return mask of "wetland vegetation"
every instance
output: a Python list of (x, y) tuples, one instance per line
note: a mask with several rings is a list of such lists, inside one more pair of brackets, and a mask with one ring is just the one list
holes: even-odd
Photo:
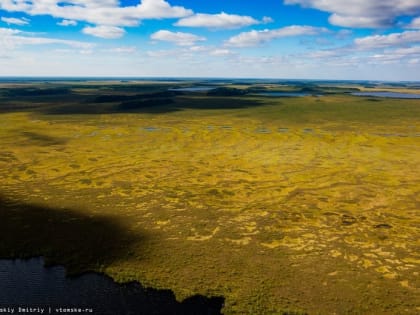
[[(420, 218), (420, 100), (352, 96), (352, 92), (381, 91), (420, 94), (418, 86), (353, 82), (237, 81), (222, 80), (110, 81), (0, 82), (0, 228), (2, 235), (0, 258), (26, 258), (43, 256), (48, 264), (62, 264), (72, 274), (94, 271), (104, 273), (120, 282), (138, 281), (146, 287), (172, 290), (179, 301), (198, 294), (210, 297), (225, 297), (223, 314), (415, 314), (419, 312)], [(304, 93), (301, 97), (272, 97), (256, 93)]]

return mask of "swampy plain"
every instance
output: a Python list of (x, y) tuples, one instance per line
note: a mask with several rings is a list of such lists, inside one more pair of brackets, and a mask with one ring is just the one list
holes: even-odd
[(420, 232), (420, 100), (351, 95), (356, 92), (378, 91), (420, 94), (419, 86), (378, 84), (369, 87), (357, 82), (279, 82), (214, 80), (42, 81), (2, 81), (0, 88), (0, 206), (0, 258), (44, 257), (47, 263), (63, 265), (72, 275), (94, 270), (103, 273), (120, 282), (138, 281), (146, 287), (172, 290), (179, 301), (198, 294), (225, 297), (224, 314), (415, 314), (419, 312)]

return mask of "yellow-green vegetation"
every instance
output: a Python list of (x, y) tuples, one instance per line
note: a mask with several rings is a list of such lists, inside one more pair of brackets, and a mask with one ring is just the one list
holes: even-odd
[(420, 100), (375, 99), (339, 94), (290, 98), (279, 98), (250, 95), (227, 97), (209, 97), (199, 93), (174, 96), (172, 105), (134, 111), (117, 111), (118, 103), (92, 104), (90, 96), (110, 93), (107, 89), (91, 89), (81, 86), (70, 95), (33, 98), (2, 96), (0, 111), (0, 177), (2, 198), (0, 203), (1, 257), (44, 255), (50, 262), (65, 264), (72, 272), (91, 270), (104, 272), (119, 281), (137, 280), (147, 286), (172, 289), (180, 300), (195, 294), (226, 297), (224, 314), (281, 314), (287, 310), (312, 314), (414, 314), (420, 312), (419, 296), (420, 234)]

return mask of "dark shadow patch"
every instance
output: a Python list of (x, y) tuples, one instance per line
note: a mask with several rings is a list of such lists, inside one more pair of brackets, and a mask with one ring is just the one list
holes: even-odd
[(391, 229), (392, 227), (391, 225), (384, 223), (380, 224), (378, 224), (374, 226), (374, 228), (379, 229)]
[(30, 144), (42, 146), (46, 146), (63, 145), (67, 142), (67, 140), (62, 138), (54, 137), (51, 136), (38, 133), (29, 131), (24, 131), (20, 133), (26, 138), (29, 143)]
[(173, 86), (157, 86), (149, 85), (141, 87), (137, 86), (88, 86), (66, 85), (62, 87), (52, 88), (35, 87), (6, 89), (0, 99), (0, 113), (11, 112), (25, 112), (29, 111), (35, 113), (55, 115), (94, 114), (139, 113), (161, 114), (174, 112), (186, 109), (204, 109), (208, 110), (235, 109), (254, 107), (262, 104), (258, 100), (245, 98), (246, 90), (227, 88), (216, 89), (217, 94), (198, 97), (194, 93), (190, 93), (168, 90)]
[(155, 99), (144, 99), (133, 101), (122, 102), (122, 103), (118, 105), (117, 109), (120, 111), (136, 111), (144, 109), (159, 108), (170, 108), (171, 106), (174, 102), (174, 100), (170, 98), (159, 98)]
[(140, 101), (157, 99), (174, 97), (178, 95), (182, 95), (182, 92), (172, 91), (160, 91), (160, 92), (140, 94), (131, 95), (117, 94), (108, 94), (97, 96), (92, 102), (98, 103), (121, 102)]
[(12, 163), (18, 161), (18, 160), (13, 152), (4, 151), (0, 151), (0, 162)]
[(53, 264), (62, 264), (72, 273), (93, 270), (98, 270), (127, 255), (131, 252), (130, 248), (136, 245), (136, 253), (139, 246), (143, 247), (146, 240), (146, 235), (140, 231), (130, 232), (118, 217), (99, 215), (88, 215), (76, 210), (63, 208), (53, 208), (45, 206), (30, 204), (4, 198), (0, 196), (0, 229), (3, 235), (0, 245), (0, 257), (21, 258), (44, 256), (47, 262)]
[(353, 216), (344, 214), (343, 216), (342, 214), (341, 221), (342, 225), (348, 226), (351, 225), (355, 224), (357, 221), (358, 220), (354, 217)]
[(208, 110), (235, 109), (256, 107), (261, 105), (262, 103), (254, 99), (249, 99), (242, 97), (225, 97), (220, 96), (216, 97), (191, 97), (189, 98), (185, 97), (181, 97), (177, 98), (176, 108), (183, 109), (204, 109)]
[(71, 89), (66, 87), (43, 88), (38, 88), (32, 87), (34, 88), (20, 88), (8, 89), (4, 94), (5, 96), (12, 97), (28, 97), (45, 96), (49, 96), (66, 95), (71, 94)]
[(110, 103), (94, 103), (76, 104), (64, 105), (52, 107), (48, 107), (40, 111), (44, 114), (59, 115), (88, 114), (107, 114), (130, 113), (140, 113), (161, 114), (175, 112), (187, 109), (218, 110), (239, 109), (260, 106), (262, 103), (258, 101), (244, 98), (226, 97), (189, 97), (184, 95), (171, 98), (158, 98), (135, 100), (127, 102), (122, 102), (118, 104)]

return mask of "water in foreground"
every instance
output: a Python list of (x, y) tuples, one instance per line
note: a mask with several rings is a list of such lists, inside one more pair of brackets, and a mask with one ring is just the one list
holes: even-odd
[(129, 314), (220, 314), (223, 303), (223, 298), (206, 298), (198, 295), (190, 298), (181, 303), (177, 302), (173, 293), (169, 290), (144, 289), (139, 283), (119, 284), (115, 283), (111, 278), (95, 273), (90, 273), (74, 278), (66, 277), (64, 268), (60, 266), (45, 268), (43, 259), (38, 258), (27, 260), (0, 260), (0, 313), (18, 314), (31, 312), (48, 314), (69, 313), (110, 315)]

